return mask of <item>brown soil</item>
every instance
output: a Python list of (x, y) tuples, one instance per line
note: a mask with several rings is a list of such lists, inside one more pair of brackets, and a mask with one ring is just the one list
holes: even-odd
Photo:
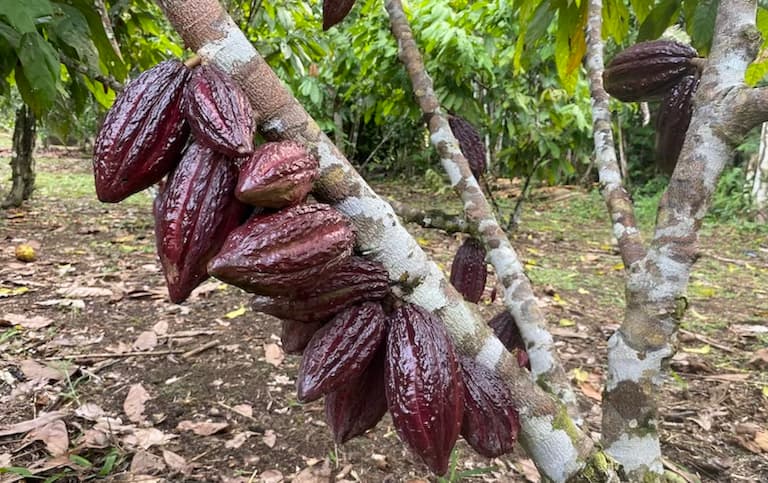
[[(343, 446), (335, 446), (324, 420), (323, 403), (297, 404), (294, 387), (299, 358), (289, 355), (279, 362), (279, 321), (247, 310), (240, 316), (236, 310), (248, 304), (245, 292), (210, 281), (181, 306), (169, 303), (156, 259), (150, 202), (145, 193), (146, 202), (105, 206), (91, 198), (75, 199), (38, 195), (21, 209), (0, 214), (0, 427), (31, 419), (42, 413), (62, 409), (69, 438), (69, 455), (78, 455), (95, 466), (88, 469), (79, 457), (52, 459), (43, 442), (31, 440), (21, 433), (0, 437), (0, 463), (37, 471), (46, 464), (55, 466), (39, 475), (57, 475), (67, 482), (100, 477), (130, 481), (142, 473), (172, 481), (388, 481), (433, 480), (427, 469), (404, 449), (387, 416), (374, 431)], [(768, 338), (757, 333), (768, 325), (768, 245), (753, 234), (726, 227), (708, 228), (702, 238), (702, 256), (693, 276), (680, 352), (671, 363), (671, 376), (662, 393), (662, 445), (668, 464), (679, 474), (705, 481), (768, 481), (768, 426), (766, 361), (752, 360)], [(599, 394), (604, 372), (605, 341), (621, 319), (623, 309), (621, 261), (612, 247), (608, 222), (600, 217), (592, 223), (549, 219), (575, 201), (588, 199), (584, 192), (562, 189), (546, 192), (527, 208), (521, 229), (512, 240), (529, 269), (558, 342), (559, 351), (580, 390), (589, 430), (599, 432)], [(73, 412), (86, 403), (93, 403), (127, 427), (157, 429), (175, 438), (145, 450), (161, 458), (167, 450), (166, 460), (141, 468), (139, 463), (152, 460), (117, 430), (100, 450), (85, 442), (84, 435), (95, 423)], [(492, 460), (478, 457), (461, 441), (457, 450), (456, 471), (479, 470), (473, 479), (491, 481), (536, 481), (536, 472), (523, 452)], [(462, 237), (408, 226), (427, 251), (447, 270)], [(68, 378), (35, 380), (25, 375), (23, 361), (32, 360), (62, 368), (60, 358), (77, 357), (66, 364)], [(142, 422), (130, 423), (123, 407), (131, 386), (139, 384), (149, 393)], [(380, 190), (409, 202), (434, 207), (434, 195), (386, 184)], [(181, 421), (227, 423), (221, 431), (205, 436), (178, 428)], [(154, 329), (161, 334), (143, 355), (125, 356), (141, 334)], [(44, 167), (65, 174), (88, 172), (87, 161), (69, 159)], [(14, 259), (15, 246), (29, 242), (37, 251), (37, 261), (27, 264)], [(498, 300), (491, 302), (493, 284), (490, 280), (480, 309), (488, 318), (501, 309)], [(50, 325), (36, 329), (21, 328), (18, 319), (50, 318)], [(457, 207), (448, 193), (444, 198), (448, 209)], [(189, 356), (182, 353), (207, 345), (212, 346)], [(549, 228), (532, 229), (544, 220)], [(151, 356), (160, 350), (174, 353)], [(166, 321), (168, 330), (156, 325)]]

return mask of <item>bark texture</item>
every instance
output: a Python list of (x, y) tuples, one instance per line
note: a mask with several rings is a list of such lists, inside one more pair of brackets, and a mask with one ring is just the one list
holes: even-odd
[(768, 221), (768, 123), (763, 123), (761, 130), (761, 138), (758, 153), (751, 173), (752, 179), (751, 193), (753, 205), (756, 212), (755, 219), (759, 222), (764, 223)]
[[(187, 45), (202, 57), (230, 74), (243, 87), (254, 109), (260, 132), (269, 140), (292, 139), (307, 145), (320, 159), (321, 173), (314, 193), (318, 199), (331, 204), (351, 218), (356, 229), (358, 249), (387, 268), (396, 293), (404, 299), (434, 312), (441, 317), (458, 351), (497, 371), (507, 384), (520, 412), (523, 429), (523, 441), (547, 478), (556, 481), (564, 481), (584, 467), (592, 444), (573, 424), (563, 406), (532, 382), (527, 372), (518, 367), (515, 357), (508, 353), (475, 311), (449, 284), (436, 264), (430, 261), (397, 219), (391, 207), (370, 188), (285, 87), (216, 0), (157, 0), (165, 14)], [(495, 249), (491, 256), (499, 266), (510, 265), (521, 267), (518, 259), (501, 260), (501, 252)], [(535, 300), (519, 303), (521, 314), (537, 311)], [(514, 289), (522, 283), (515, 278), (506, 282)], [(454, 141), (453, 149), (459, 151)]]
[(36, 123), (35, 116), (26, 104), (16, 110), (12, 147), (13, 155), (10, 162), (12, 177), (12, 187), (0, 207), (4, 208), (20, 206), (24, 201), (30, 197), (34, 189), (35, 179), (33, 154), (36, 140)]
[(424, 210), (390, 199), (389, 203), (400, 218), (405, 222), (415, 223), (425, 228), (430, 228), (442, 230), (448, 233), (465, 233), (472, 234), (472, 228), (462, 216), (448, 213), (438, 210)]

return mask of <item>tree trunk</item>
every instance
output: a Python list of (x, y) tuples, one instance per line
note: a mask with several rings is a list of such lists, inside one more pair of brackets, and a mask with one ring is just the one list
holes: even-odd
[(761, 136), (759, 148), (752, 172), (752, 182), (751, 193), (753, 202), (753, 206), (756, 212), (755, 217), (758, 222), (764, 223), (768, 222), (768, 123), (763, 123), (761, 131)]
[(28, 105), (24, 105), (16, 111), (15, 122), (12, 144), (12, 150), (13, 154), (10, 162), (12, 174), (12, 187), (2, 204), (3, 208), (20, 206), (22, 202), (30, 197), (34, 189), (35, 178), (33, 153), (36, 139), (36, 122), (35, 117)]

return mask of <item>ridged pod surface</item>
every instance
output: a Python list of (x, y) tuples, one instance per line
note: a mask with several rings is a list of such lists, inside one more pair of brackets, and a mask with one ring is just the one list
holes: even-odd
[(340, 22), (348, 15), (355, 3), (355, 0), (323, 0), (323, 31), (327, 30)]
[(410, 303), (396, 309), (389, 317), (389, 333), (387, 337), (387, 350), (385, 380), (388, 407), (398, 434), (413, 452), (419, 455), (434, 473), (441, 475), (447, 473), (450, 454), (459, 435), (464, 404), (461, 376), (453, 347), (445, 328), (439, 318), (422, 307)]
[(158, 196), (155, 205), (155, 230), (157, 250), (165, 276), (171, 300), (177, 304), (186, 299), (195, 287), (208, 277), (206, 266), (208, 262), (219, 250), (228, 234), (240, 224), (248, 208), (234, 197), (234, 189), (237, 178), (237, 168), (229, 158), (195, 142), (188, 146), (181, 160)]
[(93, 164), (97, 197), (103, 202), (117, 202), (154, 184), (171, 171), (178, 161), (188, 137), (189, 129), (181, 110), (183, 89), (189, 77), (189, 69), (177, 60), (167, 60), (139, 75), (121, 92), (108, 112), (94, 142)]
[(306, 323), (288, 319), (283, 319), (281, 322), (281, 342), (284, 351), (289, 354), (301, 354), (304, 350), (314, 334), (323, 326), (324, 322)]
[[(319, 204), (309, 204), (287, 208), (276, 213), (255, 214), (244, 224), (230, 233), (218, 254), (209, 262), (208, 271), (212, 276), (250, 292), (271, 295), (296, 294), (304, 287), (317, 283), (320, 277), (328, 276), (351, 255), (354, 241), (354, 234), (349, 220), (339, 212), (327, 205)], [(298, 319), (289, 314), (280, 318)]]
[(232, 157), (238, 157), (251, 154), (253, 150), (253, 139), (255, 124), (252, 108), (245, 94), (225, 72), (210, 64), (195, 68), (184, 91), (184, 110), (186, 118), (196, 139), (209, 147)]
[(688, 45), (670, 40), (655, 40), (636, 44), (617, 54), (604, 70), (603, 77), (605, 90), (612, 96), (624, 102), (647, 101), (660, 100), (685, 76), (695, 73), (698, 68), (690, 61), (698, 55), (697, 51)]
[(308, 152), (304, 146), (294, 141), (268, 142), (258, 147), (241, 167), (240, 174), (236, 190), (236, 196), (243, 202), (257, 206), (271, 208), (280, 208), (303, 202), (312, 188), (313, 184), (319, 173), (319, 164), (316, 158)]
[(661, 103), (656, 123), (656, 137), (655, 148), (657, 164), (661, 170), (667, 174), (671, 174), (674, 170), (691, 120), (693, 109), (692, 98), (699, 84), (699, 75), (687, 75), (676, 85), (675, 85)]
[(520, 429), (519, 415), (513, 404), (507, 387), (497, 374), (467, 357), (462, 357), (460, 361), (462, 370), (464, 386), (464, 409), (461, 430), (461, 434), (474, 450), (485, 457), (494, 458), (512, 451)]
[(385, 392), (385, 364), (386, 348), (385, 344), (381, 344), (370, 363), (359, 378), (351, 380), (325, 396), (325, 409), (326, 421), (331, 429), (336, 443), (341, 444), (346, 442), (355, 437), (362, 435), (368, 430), (376, 426), (387, 411), (387, 404)]
[(482, 296), (486, 284), (488, 271), (487, 264), (485, 260), (486, 255), (486, 251), (481, 241), (473, 237), (468, 237), (459, 248), (454, 257), (451, 268), (450, 279), (451, 284), (463, 295), (465, 299), (473, 303), (477, 303)]
[(519, 366), (531, 369), (530, 362), (527, 352), (525, 343), (520, 333), (516, 323), (512, 315), (508, 311), (504, 310), (491, 319), (488, 324), (496, 336), (508, 351), (515, 355)]
[(386, 330), (385, 320), (386, 316), (380, 304), (376, 302), (366, 302), (348, 308), (340, 312), (326, 325), (315, 334), (305, 349), (297, 377), (298, 400), (302, 402), (312, 401), (337, 388), (345, 382), (359, 377), (370, 362), (376, 350), (383, 342)]
[(452, 131), (459, 143), (462, 153), (468, 162), (470, 168), (475, 178), (479, 179), (486, 169), (486, 152), (485, 145), (480, 135), (471, 123), (458, 116), (449, 115), (448, 120)]
[(318, 284), (301, 290), (290, 296), (279, 296), (257, 295), (252, 298), (251, 305), (254, 310), (281, 318), (288, 318), (304, 322), (326, 321), (347, 307), (366, 301), (374, 301), (383, 299), (389, 291), (388, 275), (385, 268), (380, 264), (355, 256), (346, 260), (341, 266), (326, 274), (322, 280), (313, 280)]

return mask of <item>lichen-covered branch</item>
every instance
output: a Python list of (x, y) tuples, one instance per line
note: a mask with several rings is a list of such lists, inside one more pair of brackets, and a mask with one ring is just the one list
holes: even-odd
[(602, 0), (591, 0), (588, 9), (588, 20), (586, 29), (587, 43), (586, 63), (592, 101), (593, 135), (595, 147), (595, 154), (602, 194), (606, 202), (613, 225), (613, 233), (617, 241), (624, 266), (628, 268), (645, 255), (641, 234), (637, 227), (633, 206), (629, 194), (623, 185), (621, 172), (617, 159), (613, 135), (608, 93), (604, 90), (602, 77), (604, 68), (603, 45), (601, 34), (602, 16)]
[(417, 208), (395, 200), (389, 200), (389, 203), (400, 218), (405, 222), (415, 223), (425, 228), (432, 228), (441, 230), (450, 233), (467, 233), (472, 234), (472, 227), (462, 216), (448, 213), (438, 210), (425, 210)]
[(404, 299), (437, 313), (443, 321), (458, 351), (497, 371), (506, 382), (521, 416), (523, 441), (543, 474), (552, 481), (564, 481), (585, 466), (592, 444), (573, 424), (560, 404), (530, 380), (526, 372), (518, 367), (515, 357), (508, 353), (476, 312), (449, 284), (436, 264), (429, 260), (416, 242), (399, 222), (391, 207), (370, 188), (281, 82), (216, 0), (157, 0), (159, 4), (188, 47), (232, 76), (244, 90), (254, 108), (260, 132), (268, 139), (294, 139), (308, 146), (320, 159), (321, 173), (314, 193), (318, 199), (332, 204), (350, 218), (356, 229), (358, 249), (387, 268), (395, 291)]

